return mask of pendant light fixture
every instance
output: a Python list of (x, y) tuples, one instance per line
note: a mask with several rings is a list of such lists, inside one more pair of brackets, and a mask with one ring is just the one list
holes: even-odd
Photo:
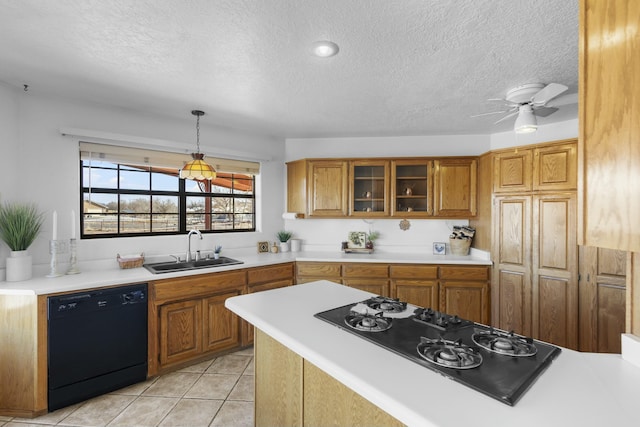
[(180, 171), (180, 178), (200, 181), (205, 180), (211, 180), (216, 178), (216, 172), (214, 168), (203, 160), (204, 158), (204, 154), (200, 153), (200, 145), (199, 141), (200, 137), (200, 130), (199, 123), (200, 117), (206, 114), (202, 111), (198, 110), (192, 110), (191, 113), (197, 117), (196, 129), (197, 137), (197, 152), (191, 154), (192, 160), (184, 165), (184, 166)]

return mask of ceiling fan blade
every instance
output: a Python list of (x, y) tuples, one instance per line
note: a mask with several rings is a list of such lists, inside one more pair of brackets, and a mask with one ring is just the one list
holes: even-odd
[(555, 83), (550, 83), (534, 95), (531, 100), (531, 104), (535, 106), (543, 106), (547, 104), (547, 102), (568, 90), (568, 87), (564, 85)]
[(550, 102), (545, 105), (548, 107), (558, 107), (563, 105), (576, 104), (578, 103), (578, 94), (576, 93), (571, 93), (573, 94), (568, 94), (558, 97), (554, 99)]
[(515, 111), (507, 115), (495, 122), (493, 123), (496, 124), (497, 124), (501, 122), (518, 114), (519, 114), (519, 111)]
[(506, 113), (511, 110), (506, 110), (502, 111), (498, 111), (483, 113), (469, 116), (472, 118), (477, 117), (488, 116), (486, 115), (501, 114)]
[(536, 107), (533, 111), (534, 115), (541, 117), (546, 117), (552, 114), (557, 111), (558, 111), (558, 108), (546, 106), (544, 107)]

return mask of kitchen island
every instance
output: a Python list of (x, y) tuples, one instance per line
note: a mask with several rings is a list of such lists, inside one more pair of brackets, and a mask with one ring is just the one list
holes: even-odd
[[(636, 407), (640, 382), (640, 368), (622, 359), (620, 355), (583, 353), (565, 349), (513, 407), (506, 405), (424, 367), (314, 317), (316, 313), (369, 298), (372, 294), (326, 281), (311, 283), (230, 298), (225, 305), (231, 310), (254, 325), (267, 344), (272, 340), (290, 351), (286, 365), (299, 369), (313, 371), (317, 369), (388, 415), (391, 421), (385, 419), (382, 425), (393, 425), (393, 421), (410, 426), (539, 426), (564, 426), (637, 425), (639, 417)], [(294, 414), (285, 419), (289, 425), (301, 425), (307, 406), (312, 403), (303, 395), (311, 385), (304, 373), (290, 377), (290, 382), (270, 386), (270, 393), (282, 393), (282, 407)], [(274, 369), (263, 361), (270, 361), (269, 357), (261, 357), (261, 338), (256, 343), (256, 408), (261, 407), (260, 376)], [(325, 414), (338, 416), (341, 410), (326, 406)], [(261, 425), (260, 413), (257, 409), (255, 425)], [(318, 412), (316, 408), (309, 407), (310, 411)]]

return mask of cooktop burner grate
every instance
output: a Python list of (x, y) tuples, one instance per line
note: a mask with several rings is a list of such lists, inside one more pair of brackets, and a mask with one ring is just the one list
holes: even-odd
[(489, 351), (500, 354), (519, 357), (529, 357), (537, 354), (537, 349), (532, 339), (516, 335), (512, 332), (508, 333), (498, 332), (492, 328), (488, 331), (475, 332), (472, 336), (472, 340), (479, 346)]
[(394, 299), (385, 297), (377, 296), (363, 302), (365, 304), (369, 307), (374, 310), (379, 310), (386, 313), (400, 313), (405, 311), (407, 307), (407, 303), (399, 301), (398, 299)]
[(475, 349), (466, 345), (462, 344), (460, 340), (454, 342), (442, 339), (432, 339), (421, 337), (421, 341), (417, 347), (417, 353), (424, 359), (441, 367), (460, 369), (471, 369), (476, 368), (482, 364), (483, 358)]
[(392, 327), (392, 319), (383, 316), (382, 313), (371, 314), (367, 313), (360, 313), (351, 311), (344, 319), (346, 325), (347, 325), (351, 328), (361, 331), (372, 332), (378, 332), (385, 331)]

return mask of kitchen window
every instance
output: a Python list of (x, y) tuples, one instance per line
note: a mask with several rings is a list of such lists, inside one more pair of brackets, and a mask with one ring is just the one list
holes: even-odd
[(179, 169), (189, 156), (178, 154), (86, 143), (80, 143), (81, 190), (82, 204), (81, 231), (82, 238), (94, 238), (183, 234), (192, 229), (214, 233), (256, 231), (255, 175), (259, 170), (259, 163), (207, 158), (217, 171), (216, 178), (208, 182), (179, 179)]

